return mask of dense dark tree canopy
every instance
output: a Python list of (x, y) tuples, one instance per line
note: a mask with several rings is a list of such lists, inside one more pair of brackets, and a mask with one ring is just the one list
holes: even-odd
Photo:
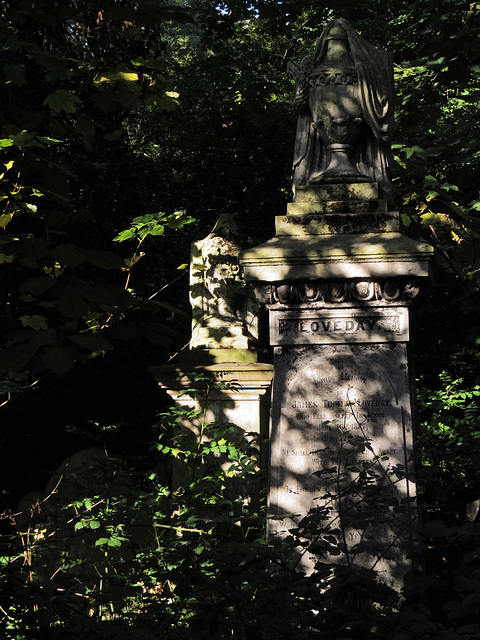
[[(37, 570), (46, 584), (61, 565), (63, 594), (79, 591), (97, 609), (87, 614), (80, 607), (69, 613), (67, 599), (45, 606), (53, 592), (17, 567), (28, 551), (4, 552), (5, 577), (0, 594), (0, 619), (12, 637), (36, 638), (56, 629), (60, 637), (97, 637), (218, 638), (285, 637), (303, 639), (301, 627), (315, 609), (325, 611), (323, 637), (391, 637), (387, 610), (378, 617), (373, 586), (369, 627), (352, 625), (348, 589), (348, 575), (335, 583), (336, 611), (328, 600), (315, 601), (319, 585), (283, 574), (279, 581), (291, 635), (282, 635), (274, 602), (279, 602), (265, 569), (275, 553), (265, 545), (259, 552), (261, 509), (243, 504), (237, 482), (216, 471), (196, 484), (186, 506), (179, 496), (167, 499), (169, 444), (150, 446), (167, 423), (156, 415), (166, 405), (147, 367), (165, 362), (189, 342), (188, 274), (189, 243), (208, 234), (221, 213), (233, 214), (251, 244), (273, 236), (275, 216), (283, 214), (291, 192), (291, 166), (296, 123), (292, 79), (286, 71), (287, 63), (311, 53), (327, 22), (343, 16), (373, 45), (392, 52), (396, 82), (395, 194), (405, 232), (436, 247), (434, 283), (417, 310), (415, 357), (419, 376), (421, 415), (419, 450), (426, 471), (418, 487), (428, 522), (432, 584), (411, 584), (410, 600), (427, 591), (442, 615), (436, 628), (427, 606), (414, 614), (419, 633), (408, 631), (408, 616), (397, 621), (404, 638), (428, 637), (465, 638), (478, 600), (477, 530), (462, 530), (465, 505), (480, 497), (480, 479), (477, 471), (480, 362), (478, 358), (480, 167), (480, 6), (458, 0), (364, 0), (338, 0), (333, 5), (309, 0), (251, 1), (84, 0), (7, 0), (0, 6), (0, 288), (0, 407), (4, 513), (7, 534), (19, 499), (26, 491), (44, 487), (53, 469), (72, 452), (96, 443), (121, 460), (124, 501), (95, 510), (84, 486), (63, 497), (77, 513), (55, 507), (64, 551), (37, 552)], [(158, 521), (166, 537), (177, 526), (167, 554), (155, 556), (153, 539), (136, 538), (128, 547), (122, 521), (145, 527), (139, 512)], [(68, 541), (83, 536), (94, 550), (95, 577)], [(210, 454), (183, 442), (182, 456), (194, 466)], [(252, 452), (234, 444), (227, 452), (238, 463)], [(257, 602), (248, 624), (242, 616), (248, 603)], [(225, 448), (223, 433), (213, 432), (211, 441)], [(449, 599), (447, 584), (455, 584), (456, 600)], [(211, 543), (213, 529), (227, 545)], [(241, 472), (251, 480), (254, 464)], [(121, 611), (125, 628), (114, 627)], [(206, 495), (214, 496), (204, 513)]]

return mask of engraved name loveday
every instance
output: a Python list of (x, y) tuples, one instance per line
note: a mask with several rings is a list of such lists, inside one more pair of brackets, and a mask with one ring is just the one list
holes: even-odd
[(347, 342), (398, 342), (408, 340), (408, 310), (404, 308), (397, 308), (393, 311), (377, 310), (367, 312), (353, 308), (340, 311), (342, 312), (324, 311), (320, 312), (299, 310), (290, 312), (270, 312), (275, 316), (271, 326), (271, 343), (275, 345), (290, 344), (301, 344)]

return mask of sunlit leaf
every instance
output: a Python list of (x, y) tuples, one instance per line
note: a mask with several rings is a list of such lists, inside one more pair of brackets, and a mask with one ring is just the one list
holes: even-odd
[(12, 212), (11, 212), (1, 215), (0, 216), (0, 227), (6, 228), (6, 227), (12, 219), (14, 214)]

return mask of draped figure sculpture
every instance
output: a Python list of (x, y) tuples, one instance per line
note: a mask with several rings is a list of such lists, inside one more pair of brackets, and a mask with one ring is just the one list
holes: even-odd
[(391, 142), (394, 122), (393, 115), (393, 70), (390, 54), (375, 48), (358, 35), (349, 22), (342, 18), (330, 23), (321, 35), (313, 55), (305, 57), (299, 65), (289, 62), (288, 69), (296, 81), (295, 102), (299, 110), (293, 167), (295, 185), (335, 182), (378, 182), (385, 198), (392, 202), (392, 186), (390, 173), (391, 157)]

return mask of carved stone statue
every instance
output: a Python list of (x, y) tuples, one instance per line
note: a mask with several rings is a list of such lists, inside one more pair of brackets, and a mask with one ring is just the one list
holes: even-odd
[(300, 111), (298, 120), (294, 159), (294, 184), (301, 185), (330, 182), (378, 182), (381, 186), (385, 197), (391, 201), (392, 189), (390, 173), (391, 152), (390, 148), (393, 129), (393, 72), (390, 53), (374, 48), (358, 35), (349, 22), (342, 18), (330, 23), (321, 35), (313, 55), (305, 57), (300, 65), (290, 62), (288, 68), (296, 81), (296, 92), (295, 101)]
[(222, 214), (210, 234), (204, 239), (193, 244), (191, 252), (190, 287), (190, 298), (192, 306), (192, 329), (191, 348), (202, 348), (209, 349), (226, 348), (247, 349), (252, 348), (258, 337), (258, 314), (259, 306), (251, 286), (246, 283), (238, 259), (242, 238), (240, 231), (233, 218), (227, 214)]

